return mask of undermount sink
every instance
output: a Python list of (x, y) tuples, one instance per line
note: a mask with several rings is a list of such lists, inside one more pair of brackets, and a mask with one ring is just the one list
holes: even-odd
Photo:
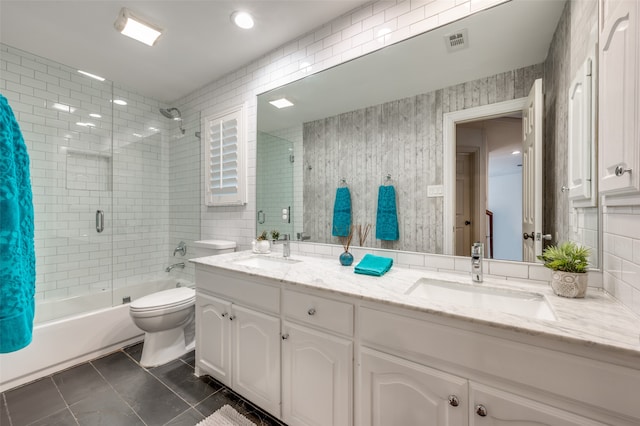
[(234, 264), (265, 270), (270, 270), (283, 271), (288, 269), (292, 265), (301, 262), (298, 260), (281, 257), (282, 258), (261, 256), (258, 255), (233, 261)]
[(425, 278), (420, 278), (405, 294), (417, 297), (438, 303), (445, 303), (465, 307), (476, 308), (491, 311), (496, 311), (531, 318), (556, 321), (556, 318), (552, 309), (544, 296), (536, 293), (513, 291), (482, 286), (482, 284), (476, 285), (469, 285), (448, 281)]

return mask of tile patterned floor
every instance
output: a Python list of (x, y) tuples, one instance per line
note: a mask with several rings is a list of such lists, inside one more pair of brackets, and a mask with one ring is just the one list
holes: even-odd
[(137, 344), (124, 349), (0, 394), (0, 426), (33, 426), (102, 425), (116, 426), (149, 425), (192, 426), (227, 403), (259, 426), (286, 426), (250, 403), (220, 383), (207, 376), (199, 378), (194, 376), (194, 352), (160, 367), (145, 369), (138, 364), (143, 344)]

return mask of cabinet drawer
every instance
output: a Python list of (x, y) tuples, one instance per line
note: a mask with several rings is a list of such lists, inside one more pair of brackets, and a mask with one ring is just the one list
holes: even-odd
[(316, 296), (288, 290), (284, 292), (283, 310), (286, 317), (301, 322), (350, 336), (353, 335), (353, 305), (348, 303), (331, 300)]
[(238, 303), (246, 306), (259, 308), (268, 312), (279, 313), (280, 307), (280, 300), (279, 287), (273, 286), (263, 282), (267, 280), (257, 277), (249, 276), (245, 279), (231, 274), (227, 274), (221, 270), (203, 270), (196, 267), (196, 286), (198, 290), (203, 290), (207, 292), (217, 294), (234, 303)]

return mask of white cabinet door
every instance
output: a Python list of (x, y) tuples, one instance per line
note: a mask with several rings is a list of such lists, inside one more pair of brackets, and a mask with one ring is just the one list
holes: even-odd
[(604, 426), (604, 424), (522, 397), (517, 395), (483, 385), (471, 382), (469, 386), (470, 391), (469, 426), (496, 426), (500, 425), (523, 426)]
[(640, 36), (638, 25), (638, 0), (600, 0), (602, 22), (599, 45), (599, 160), (600, 192), (604, 194), (633, 194), (640, 191), (640, 138), (638, 133), (640, 118), (640, 108), (636, 102), (640, 93), (637, 65)]
[(359, 425), (385, 426), (389, 425), (422, 426), (466, 425), (468, 421), (468, 385), (466, 379), (452, 375), (396, 357), (366, 348), (362, 348), (361, 355), (359, 398)]
[(280, 411), (280, 318), (257, 312), (241, 306), (233, 305), (232, 313), (229, 318), (232, 325), (233, 357), (233, 389), (262, 408), (279, 417)]
[(231, 303), (211, 296), (198, 294), (196, 304), (196, 363), (197, 375), (206, 373), (228, 386), (231, 386), (231, 356), (230, 323), (228, 319), (231, 311)]
[(353, 345), (351, 341), (290, 323), (284, 322), (282, 338), (283, 374), (283, 421), (290, 426), (336, 426), (352, 424), (352, 385)]

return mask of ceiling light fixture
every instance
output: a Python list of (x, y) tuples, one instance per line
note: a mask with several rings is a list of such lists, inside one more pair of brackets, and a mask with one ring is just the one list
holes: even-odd
[(281, 98), (273, 101), (268, 102), (276, 107), (280, 109), (293, 106), (294, 105), (292, 102), (285, 98)]
[(102, 77), (97, 75), (86, 72), (87, 71), (78, 70), (78, 73), (89, 77), (95, 79), (99, 81), (105, 81), (105, 78)]
[(231, 20), (234, 24), (240, 28), (245, 29), (249, 29), (254, 26), (254, 22), (252, 17), (249, 13), (240, 11), (234, 11), (231, 16)]
[(131, 13), (131, 11), (126, 8), (122, 8), (113, 26), (124, 35), (132, 38), (149, 46), (153, 46), (162, 33), (162, 29), (145, 21)]

